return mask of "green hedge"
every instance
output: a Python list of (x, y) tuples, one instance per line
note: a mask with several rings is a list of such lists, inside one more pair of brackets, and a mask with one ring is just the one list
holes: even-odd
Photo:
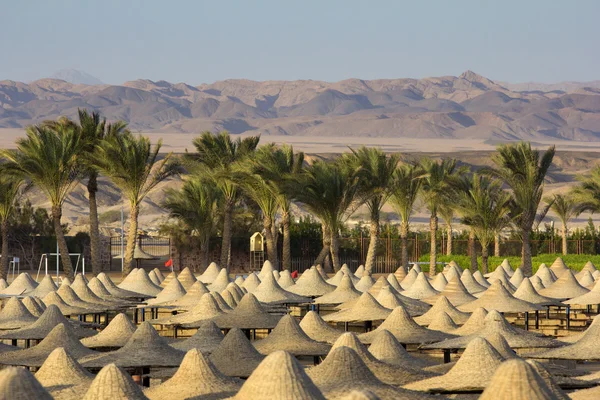
[[(565, 263), (572, 269), (577, 271), (581, 270), (587, 261), (592, 261), (596, 266), (600, 266), (600, 255), (568, 255), (564, 256), (561, 254), (543, 254), (532, 257), (533, 271), (535, 273), (541, 263), (545, 263), (549, 268), (557, 257), (562, 257)], [(507, 258), (514, 268), (518, 267), (521, 263), (521, 257), (495, 257), (490, 256), (488, 263), (490, 272), (494, 270), (506, 258)], [(459, 264), (463, 268), (468, 268), (470, 265), (470, 256), (458, 255), (449, 256), (443, 255), (438, 255), (438, 262), (449, 262), (453, 260)], [(429, 256), (425, 255), (419, 259), (420, 263), (429, 261)], [(422, 270), (427, 271), (429, 270), (428, 266), (422, 265)], [(479, 267), (481, 270), (481, 256), (478, 260)], [(437, 269), (440, 270), (440, 265)]]

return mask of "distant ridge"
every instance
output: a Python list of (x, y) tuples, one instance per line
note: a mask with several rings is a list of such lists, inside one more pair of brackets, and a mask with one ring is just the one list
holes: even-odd
[(18, 128), (63, 115), (75, 118), (78, 107), (98, 110), (110, 120), (123, 119), (135, 130), (161, 132), (191, 132), (228, 130), (233, 133), (321, 136), (342, 136), (481, 139), (488, 140), (530, 140), (557, 139), (587, 141), (600, 141), (600, 83), (589, 82), (587, 86), (570, 83), (542, 86), (535, 84), (512, 84), (493, 81), (472, 71), (467, 71), (460, 75), (413, 79), (409, 78), (369, 80), (351, 79), (335, 82), (308, 80), (259, 82), (241, 79), (231, 79), (197, 86), (141, 79), (117, 85), (85, 84), (84, 73), (62, 75), (61, 79), (42, 79), (28, 84), (11, 81), (0, 81), (0, 128)]
[(63, 80), (70, 83), (74, 84), (95, 85), (100, 85), (104, 83), (101, 80), (85, 72), (73, 69), (63, 69), (58, 71), (49, 77), (52, 79), (56, 79)]

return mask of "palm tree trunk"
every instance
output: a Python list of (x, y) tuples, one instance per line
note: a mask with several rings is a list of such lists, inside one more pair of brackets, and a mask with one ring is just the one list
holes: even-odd
[(447, 242), (446, 255), (451, 256), (453, 251), (453, 237), (452, 235), (453, 231), (452, 226), (451, 224), (447, 224)]
[(330, 253), (334, 271), (337, 272), (339, 271), (341, 267), (340, 263), (339, 254), (339, 234), (336, 230), (332, 230), (331, 233), (331, 242)]
[(326, 268), (323, 264), (326, 259), (330, 252), (331, 240), (331, 234), (329, 228), (324, 224), (322, 224), (323, 236), (323, 245), (322, 249), (316, 259), (314, 263), (316, 265), (322, 264), (323, 267)]
[(208, 235), (204, 238), (202, 238), (200, 245), (201, 260), (200, 263), (200, 271), (204, 271), (207, 267), (209, 263), (209, 253), (210, 253), (209, 249), (210, 235)]
[(9, 262), (8, 258), (9, 258), (8, 230), (8, 220), (3, 220), (1, 224), (2, 255), (0, 265), (0, 279), (6, 279), (8, 270)]
[(291, 271), (291, 237), (290, 228), (291, 220), (289, 211), (283, 211), (282, 214), (283, 236), (283, 250), (282, 259), (283, 269)]
[(497, 232), (494, 237), (494, 256), (496, 257), (500, 257), (500, 236)]
[(401, 225), (400, 229), (401, 251), (401, 264), (404, 268), (408, 269), (409, 265), (408, 260), (408, 241), (409, 227), (408, 222), (401, 221)]
[(371, 272), (372, 272), (376, 259), (376, 252), (379, 242), (380, 224), (379, 217), (379, 213), (372, 213), (372, 217), (370, 223), (370, 240), (367, 254), (365, 262), (365, 270)]
[(90, 246), (92, 270), (93, 275), (95, 276), (102, 272), (101, 255), (99, 226), (97, 204), (96, 198), (97, 188), (97, 177), (95, 173), (91, 173), (89, 177), (87, 186), (89, 198), (89, 208), (90, 230)]
[(530, 231), (525, 228), (522, 232), (522, 259), (523, 271), (524, 275), (528, 277), (532, 275), (532, 261), (531, 257), (530, 236)]
[(227, 269), (227, 273), (229, 273), (230, 255), (231, 242), (232, 232), (232, 223), (233, 207), (234, 203), (230, 200), (226, 200), (224, 205), (223, 216), (224, 221), (223, 223), (222, 240), (220, 266)]
[(279, 269), (277, 250), (277, 243), (274, 237), (272, 229), (273, 221), (271, 217), (266, 214), (263, 218), (263, 227), (265, 232), (265, 236), (267, 248), (267, 258), (271, 263), (275, 269)]
[(139, 210), (139, 205), (135, 204), (130, 206), (130, 219), (129, 230), (127, 239), (127, 243), (125, 252), (124, 269), (123, 273), (126, 275), (130, 273), (132, 269), (133, 265), (133, 261), (134, 254), (137, 238), (138, 220)]
[(471, 272), (475, 272), (478, 268), (477, 255), (476, 248), (475, 243), (476, 245), (475, 238), (476, 240), (475, 233), (472, 229), (469, 233), (469, 237), (468, 241), (470, 257), (470, 268)]
[(567, 255), (568, 251), (567, 246), (567, 235), (568, 231), (567, 226), (564, 222), (562, 226), (562, 253), (563, 255)]
[(488, 273), (488, 256), (489, 258), (488, 249), (488, 245), (483, 244), (485, 243), (480, 242), (482, 247), (482, 270), (484, 274)]
[(436, 214), (432, 214), (430, 218), (430, 270), (429, 272), (430, 276), (435, 276), (436, 272), (437, 252), (437, 237), (436, 237), (438, 226), (438, 219)]
[(66, 277), (72, 280), (74, 279), (73, 270), (66, 239), (63, 232), (61, 223), (62, 211), (61, 206), (52, 206), (52, 214), (56, 238), (58, 245), (59, 250), (61, 254), (61, 260), (63, 264), (63, 269)]

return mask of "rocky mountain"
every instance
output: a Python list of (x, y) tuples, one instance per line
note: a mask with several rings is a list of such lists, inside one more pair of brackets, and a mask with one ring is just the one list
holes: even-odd
[(98, 110), (110, 120), (121, 119), (128, 121), (133, 129), (148, 132), (191, 132), (228, 130), (233, 133), (277, 134), (282, 135), (452, 138), (471, 138), (495, 140), (534, 139), (557, 139), (595, 141), (600, 139), (600, 89), (591, 86), (565, 85), (560, 89), (545, 90), (541, 87), (530, 88), (497, 83), (468, 70), (459, 76), (448, 76), (419, 79), (388, 79), (370, 80), (350, 79), (333, 83), (313, 80), (259, 82), (247, 80), (226, 80), (194, 87), (183, 83), (174, 84), (164, 81), (137, 80), (118, 85), (95, 85), (75, 84), (55, 79), (43, 79), (28, 84), (11, 81), (0, 81), (0, 128), (18, 128), (63, 115), (75, 118), (78, 107)]
[(52, 79), (63, 80), (70, 83), (74, 84), (95, 85), (100, 85), (104, 83), (101, 80), (85, 72), (73, 69), (64, 69), (57, 72), (50, 77)]

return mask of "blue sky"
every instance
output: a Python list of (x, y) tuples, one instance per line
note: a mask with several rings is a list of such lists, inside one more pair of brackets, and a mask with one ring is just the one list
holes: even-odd
[(62, 0), (0, 0), (0, 79), (29, 81), (50, 75), (63, 68), (73, 68), (87, 72), (108, 83), (118, 83), (139, 78), (196, 84), (231, 78), (263, 80), (286, 79), (309, 79), (335, 81), (352, 77), (366, 79), (457, 75), (469, 69), (495, 80), (515, 82), (556, 82), (568, 80), (584, 81), (600, 79), (599, 23), (600, 1), (591, 0), (563, 1), (554, 0), (500, 1), (351, 1), (260, 1), (162, 1), (104, 0), (100, 1)]

